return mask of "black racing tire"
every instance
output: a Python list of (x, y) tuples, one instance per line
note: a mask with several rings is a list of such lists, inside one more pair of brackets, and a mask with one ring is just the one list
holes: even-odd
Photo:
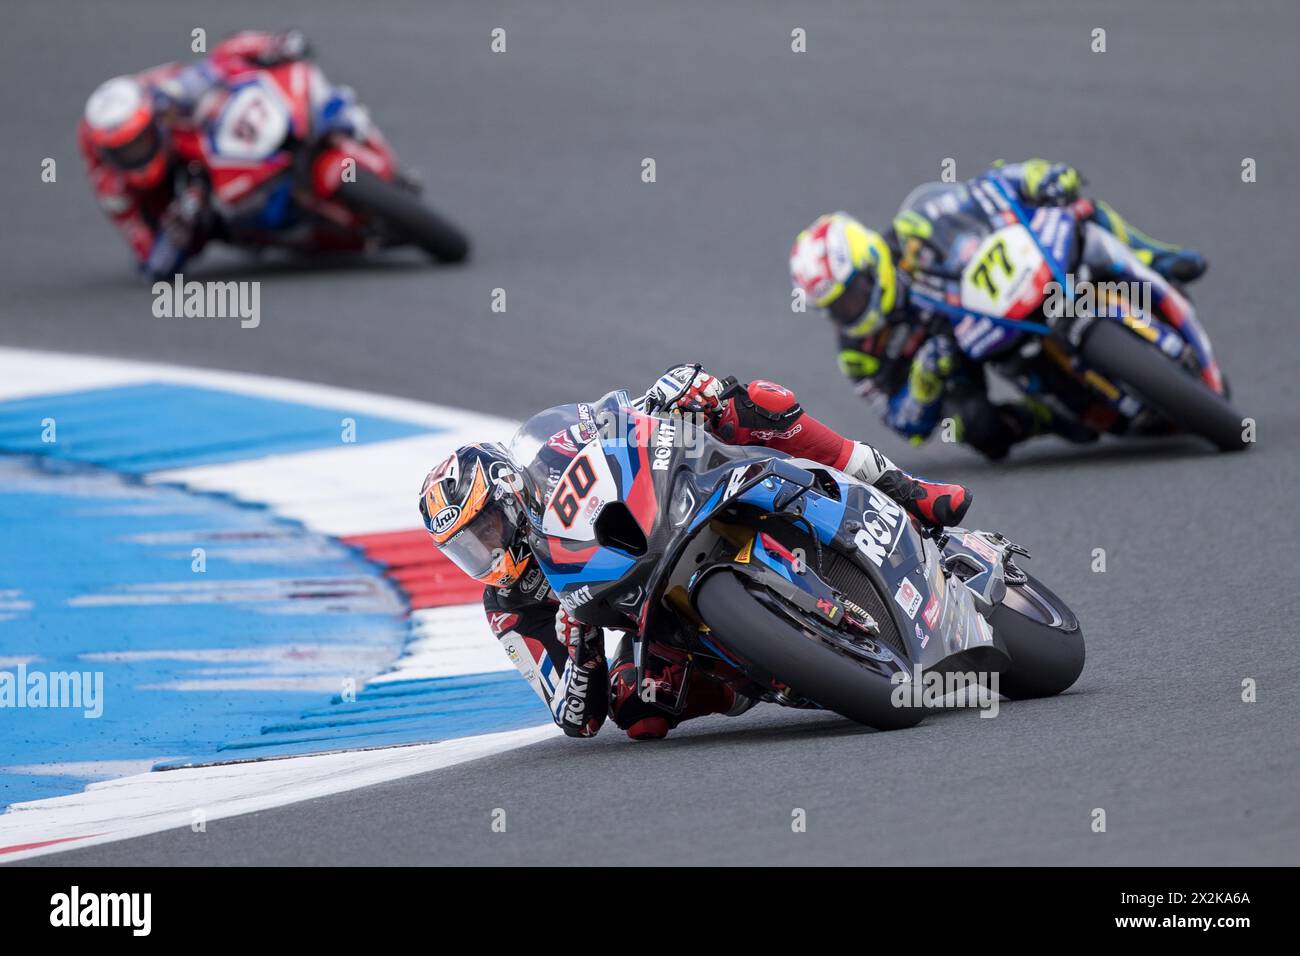
[(1028, 576), (1025, 585), (1008, 585), (1006, 598), (986, 617), (995, 635), (1012, 662), (999, 673), (999, 693), (1011, 699), (1024, 699), (1057, 695), (1073, 685), (1083, 670), (1086, 655), (1082, 629), (1076, 616), (1061, 599), (1032, 576)]
[(365, 169), (357, 169), (355, 180), (340, 184), (338, 198), (351, 209), (369, 219), (378, 219), (399, 239), (421, 248), (438, 262), (457, 263), (466, 259), (469, 253), (469, 241), (464, 232), (422, 204), (418, 195)]
[(1228, 401), (1168, 358), (1150, 344), (1114, 321), (1096, 320), (1084, 333), (1080, 354), (1088, 364), (1107, 377), (1130, 387), (1155, 409), (1183, 428), (1210, 441), (1222, 451), (1239, 451), (1249, 446), (1243, 439), (1243, 417)]
[(872, 671), (804, 633), (760, 603), (734, 573), (722, 569), (709, 575), (698, 587), (695, 598), (697, 610), (724, 647), (791, 687), (797, 694), (843, 716), (879, 730), (892, 730), (915, 726), (925, 715), (923, 706), (894, 706), (891, 697), (896, 688), (888, 678)]

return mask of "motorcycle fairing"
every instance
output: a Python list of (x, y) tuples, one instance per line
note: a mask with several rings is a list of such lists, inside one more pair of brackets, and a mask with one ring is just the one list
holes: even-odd
[[(1149, 272), (1128, 247), (1091, 222), (1080, 222), (1069, 207), (1038, 207), (1028, 214), (1009, 183), (993, 173), (958, 191), (948, 184), (930, 184), (913, 191), (900, 210), (900, 216), (911, 208), (928, 214), (935, 233), (961, 238), (961, 246), (938, 250), (947, 263), (944, 272), (919, 275), (909, 294), (915, 303), (952, 324), (958, 347), (973, 360), (983, 361), (1009, 355), (1031, 334), (1050, 339), (1057, 334), (1050, 326), (1032, 318), (1040, 314), (1045, 295), (1031, 306), (1027, 298), (1014, 300), (1012, 307), (1001, 313), (974, 307), (994, 305), (972, 292), (972, 280), (982, 259), (1002, 237), (1035, 264), (1029, 284), (1040, 289), (1049, 277), (1060, 285), (1065, 297), (1073, 301), (1075, 291), (1069, 269), (1076, 259), (1108, 258), (1122, 262), (1125, 271), (1138, 275)], [(1208, 340), (1187, 301), (1174, 289), (1160, 293), (1160, 282), (1154, 286), (1173, 315), (1183, 317), (1173, 329), (1153, 316), (1142, 316), (1136, 324), (1128, 310), (1111, 310), (1098, 317), (1130, 326), (1171, 356), (1190, 345), (1207, 384), (1221, 392), (1222, 380)], [(1098, 395), (1103, 404), (1131, 421), (1145, 407), (1139, 398), (1084, 367), (1072, 353), (1066, 367)], [(1077, 322), (1070, 334), (1077, 336), (1093, 318)], [(992, 257), (989, 261), (990, 272), (1010, 258)], [(943, 217), (952, 218), (957, 225), (944, 228)], [(1142, 329), (1155, 329), (1155, 339)]]
[(171, 133), (176, 152), (184, 161), (201, 165), (211, 183), (213, 207), (222, 219), (230, 241), (240, 245), (343, 249), (362, 248), (368, 239), (364, 226), (350, 209), (333, 199), (348, 161), (388, 181), (398, 175), (394, 156), (380, 133), (344, 89), (332, 87), (317, 66), (300, 61), (265, 68), (249, 69), (207, 93), (197, 107), (193, 124), (178, 125)]
[[(887, 496), (831, 467), (764, 449), (727, 446), (701, 433), (692, 447), (669, 443), (665, 428), (687, 428), (682, 420), (645, 416), (607, 396), (599, 403), (546, 410), (525, 424), (510, 445), (537, 499), (530, 511), (530, 539), (537, 562), (569, 612), (590, 625), (620, 628), (713, 656), (728, 665), (745, 664), (734, 651), (692, 624), (692, 596), (709, 573), (736, 573), (752, 584), (755, 597), (817, 639), (834, 643), (883, 675), (969, 665), (967, 652), (999, 649), (978, 609), (996, 603), (1005, 592), (1001, 545), (958, 529), (948, 536), (942, 553)], [(566, 528), (567, 538), (547, 533), (546, 519), (569, 485), (566, 477), (581, 454), (601, 457), (616, 495), (591, 503), (595, 483), (568, 508), (575, 516), (591, 505), (590, 520)], [(629, 534), (631, 520), (646, 539), (638, 554), (612, 539), (605, 514), (614, 514)], [(951, 553), (969, 556), (960, 570), (970, 582), (943, 567)]]

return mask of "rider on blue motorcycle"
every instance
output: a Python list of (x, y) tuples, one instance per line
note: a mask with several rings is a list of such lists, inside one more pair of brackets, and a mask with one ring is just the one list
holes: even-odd
[[(666, 698), (686, 693), (686, 708), (676, 717), (643, 699), (645, 688), (637, 688), (632, 640), (625, 636), (611, 663), (606, 661), (602, 629), (582, 624), (563, 608), (534, 559), (527, 541), (530, 494), (517, 464), (499, 444), (464, 445), (430, 472), (421, 489), (420, 512), (436, 546), (463, 571), (486, 585), (484, 603), (489, 625), (514, 663), (551, 711), (554, 721), (571, 737), (593, 737), (608, 715), (634, 739), (662, 738), (682, 720), (714, 713), (738, 713), (753, 705), (753, 699), (737, 692), (730, 675), (698, 666), (683, 689), (684, 663), (669, 648), (651, 647), (644, 654), (656, 663), (646, 671)], [(792, 392), (772, 382), (755, 381), (743, 386), (733, 379), (720, 380), (694, 366), (684, 365), (668, 370), (635, 405), (652, 414), (691, 415), (721, 441), (741, 445), (762, 445), (790, 455), (817, 460), (877, 487), (928, 527), (959, 524), (971, 501), (970, 491), (959, 485), (932, 483), (909, 476), (872, 446), (845, 438), (803, 411)], [(551, 438), (540, 453), (556, 457), (558, 469), (578, 454), (586, 441), (563, 430)]]
[[(879, 408), (886, 424), (916, 445), (930, 436), (946, 412), (954, 424), (953, 440), (964, 441), (993, 460), (1005, 457), (1012, 445), (1039, 434), (1054, 433), (1078, 443), (1096, 439), (1097, 432), (1031, 398), (995, 403), (988, 396), (984, 367), (962, 355), (949, 326), (909, 300), (910, 272), (929, 265), (935, 251), (927, 244), (932, 224), (917, 209), (902, 211), (883, 237), (842, 211), (821, 217), (796, 237), (790, 256), (791, 281), (809, 303), (826, 310), (838, 328), (839, 365), (861, 394)], [(1132, 227), (1107, 203), (1078, 196), (1082, 178), (1072, 166), (1033, 159), (1018, 164), (997, 164), (974, 182), (996, 176), (1016, 190), (1027, 207), (1068, 205), (1078, 218), (1091, 220), (1126, 245), (1135, 255), (1143, 274), (1115, 274), (1117, 279), (1150, 281), (1157, 288), (1156, 305), (1161, 312), (1182, 307), (1170, 283), (1189, 283), (1204, 273), (1207, 261), (1198, 253), (1160, 242)]]

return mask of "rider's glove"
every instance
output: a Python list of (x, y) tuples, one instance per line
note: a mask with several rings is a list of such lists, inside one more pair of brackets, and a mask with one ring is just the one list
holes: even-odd
[(200, 183), (194, 183), (187, 187), (172, 200), (160, 218), (160, 232), (166, 235), (174, 246), (181, 249), (188, 249), (196, 244), (202, 235), (204, 222), (208, 207), (206, 190)]
[(556, 722), (568, 736), (586, 737), (595, 736), (606, 716), (608, 708), (607, 668), (604, 654), (603, 635), (600, 628), (583, 624), (561, 607), (555, 619), (556, 636), (568, 648), (569, 658), (552, 702), (553, 715)]
[(209, 206), (206, 188), (200, 183), (192, 183), (173, 199), (160, 217), (158, 232), (146, 264), (147, 271), (154, 277), (168, 277), (180, 268), (186, 258), (202, 246), (207, 234)]
[(145, 269), (154, 278), (168, 277), (178, 270), (197, 244), (199, 223), (204, 205), (203, 193), (196, 187), (191, 187), (176, 196), (169, 204), (160, 217), (159, 226), (145, 264)]
[(585, 624), (574, 617), (566, 610), (561, 608), (556, 615), (555, 622), (556, 637), (568, 650), (570, 657), (582, 663), (589, 659), (601, 647), (602, 633), (600, 628)]
[(720, 413), (722, 409), (724, 386), (718, 378), (704, 371), (697, 365), (680, 365), (666, 371), (647, 392), (645, 398), (645, 405), (648, 412), (687, 415), (697, 415), (710, 418)]
[(1037, 176), (1030, 174), (1026, 176), (1025, 185), (1028, 197), (1038, 204), (1059, 206), (1069, 204), (1077, 198), (1082, 179), (1076, 168), (1065, 164), (1057, 163), (1049, 165)]
[(164, 232), (159, 232), (155, 237), (147, 256), (141, 265), (142, 270), (150, 278), (156, 280), (169, 278), (178, 272), (187, 256), (185, 249), (176, 247)]

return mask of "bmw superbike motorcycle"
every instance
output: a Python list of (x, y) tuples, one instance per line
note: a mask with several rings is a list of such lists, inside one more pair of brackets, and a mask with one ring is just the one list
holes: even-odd
[[(623, 630), (638, 636), (638, 686), (646, 687), (646, 658), (654, 647), (670, 648), (687, 669), (724, 678), (752, 698), (797, 707), (824, 708), (880, 730), (905, 727), (922, 720), (927, 700), (905, 691), (928, 674), (997, 674), (999, 692), (1013, 699), (1057, 694), (1074, 684), (1085, 663), (1080, 622), (1063, 601), (1016, 563), (1028, 553), (999, 534), (955, 528), (944, 531), (919, 527), (892, 499), (833, 468), (766, 449), (722, 444), (688, 419), (650, 415), (632, 408), (627, 392), (617, 391), (594, 403), (554, 407), (529, 419), (515, 435), (510, 448), (530, 500), (530, 542), (533, 554), (568, 612), (590, 625)], [(652, 704), (676, 715), (687, 701), (655, 699)]]
[(249, 249), (280, 247), (302, 252), (349, 251), (397, 245), (415, 245), (440, 262), (459, 262), (467, 256), (470, 247), (464, 232), (421, 203), (419, 184), (399, 167), (394, 153), (364, 108), (355, 103), (350, 89), (332, 86), (315, 64), (299, 61), (247, 72), (206, 96), (196, 111), (195, 123), (172, 130), (173, 145), (182, 161), (177, 196), (196, 181), (208, 194), (219, 225), (216, 238)]
[[(1187, 431), (1209, 440), (1221, 450), (1244, 449), (1243, 416), (1234, 409), (1210, 343), (1185, 293), (1166, 282), (1112, 281), (1117, 275), (1157, 277), (1119, 240), (1087, 218), (1087, 199), (1068, 207), (1025, 208), (1011, 186), (993, 174), (968, 183), (930, 183), (917, 188), (905, 200), (894, 222), (915, 266), (910, 297), (940, 321), (950, 323), (959, 349), (974, 363), (991, 363), (1024, 393), (1048, 403), (1056, 413), (1096, 434), (1155, 435)], [(1169, 322), (1152, 311), (1152, 294), (1165, 296)]]

